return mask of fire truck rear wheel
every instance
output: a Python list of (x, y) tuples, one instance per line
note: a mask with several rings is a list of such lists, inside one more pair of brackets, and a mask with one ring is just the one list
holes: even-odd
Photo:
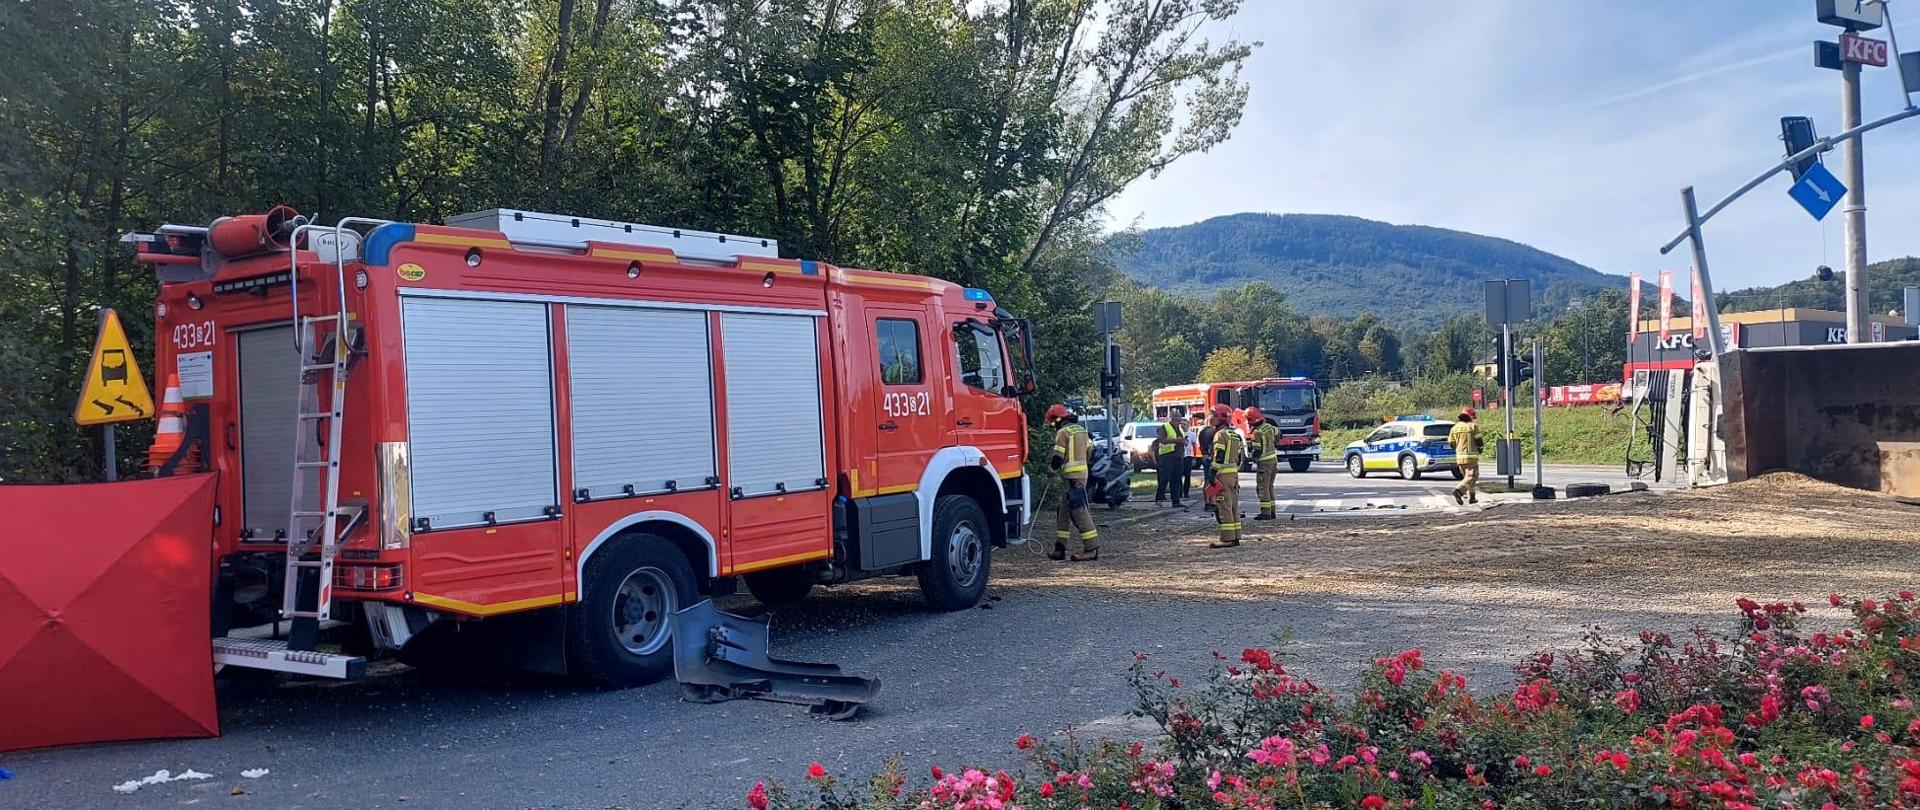
[(568, 612), (569, 656), (572, 669), (583, 678), (599, 685), (622, 688), (642, 685), (672, 674), (673, 652), (670, 642), (670, 618), (673, 612), (700, 600), (692, 569), (683, 554), (665, 539), (649, 534), (636, 534), (615, 541), (595, 554), (586, 566), (583, 599)]
[(932, 517), (932, 540), (931, 559), (921, 565), (918, 574), (920, 589), (930, 605), (939, 610), (952, 611), (974, 607), (984, 597), (991, 566), (991, 536), (985, 514), (977, 502), (965, 495), (952, 494), (939, 497), (935, 504)]
[(749, 592), (765, 607), (773, 608), (795, 604), (803, 600), (814, 587), (813, 572), (805, 568), (795, 567), (747, 574), (742, 577)]

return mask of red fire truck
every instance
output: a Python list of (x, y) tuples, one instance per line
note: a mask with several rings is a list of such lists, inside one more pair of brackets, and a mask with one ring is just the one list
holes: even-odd
[(1021, 541), (1028, 503), (1027, 428), (1018, 397), (1033, 390), (1031, 329), (982, 291), (931, 278), (780, 258), (773, 240), (510, 210), (487, 210), (434, 225), (353, 219), (322, 227), (284, 209), (128, 236), (158, 276), (156, 376), (175, 379), (187, 405), (187, 441), (160, 469), (217, 471), (216, 579), (231, 628), (292, 620), (286, 641), (216, 637), (216, 662), (324, 676), (352, 676), (362, 659), (314, 651), (321, 621), (364, 621), (376, 648), (398, 650), (434, 633), (488, 624), (520, 627), (512, 647), (529, 659), (609, 685), (637, 685), (671, 672), (670, 614), (733, 587), (737, 579), (768, 605), (802, 598), (812, 587), (881, 575), (914, 575), (931, 605), (950, 611), (982, 599), (994, 548)]
[(1304, 376), (1247, 381), (1202, 383), (1155, 389), (1150, 400), (1155, 418), (1162, 420), (1185, 414), (1202, 414), (1217, 404), (1226, 404), (1235, 409), (1234, 425), (1245, 434), (1252, 435), (1243, 411), (1246, 407), (1256, 407), (1281, 430), (1278, 452), (1294, 472), (1305, 472), (1320, 455), (1319, 393), (1315, 381)]

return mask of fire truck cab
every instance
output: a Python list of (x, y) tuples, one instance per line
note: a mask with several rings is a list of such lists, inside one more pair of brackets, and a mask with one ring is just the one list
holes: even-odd
[(503, 209), (459, 216), (440, 226), (352, 218), (322, 227), (285, 209), (128, 236), (159, 277), (155, 369), (184, 396), (188, 439), (161, 472), (202, 469), (219, 473), (215, 543), (222, 615), (215, 631), (292, 620), (287, 640), (215, 638), (216, 662), (324, 676), (352, 676), (361, 659), (316, 651), (318, 625), (329, 620), (365, 622), (376, 648), (400, 650), (437, 634), (504, 626), (533, 669), (571, 672), (606, 685), (635, 685), (672, 672), (671, 614), (711, 596), (729, 594), (738, 578), (767, 605), (799, 599), (814, 586), (888, 574), (915, 575), (929, 604), (946, 611), (974, 606), (983, 597), (995, 548), (1022, 541), (1028, 507), (1027, 426), (1018, 397), (1033, 389), (1031, 329), (982, 290), (924, 277), (780, 258), (773, 240)]
[(1305, 472), (1320, 455), (1319, 393), (1315, 381), (1304, 376), (1247, 381), (1200, 383), (1156, 389), (1149, 396), (1155, 419), (1165, 420), (1176, 416), (1192, 414), (1203, 415), (1215, 405), (1226, 404), (1234, 409), (1233, 425), (1244, 434), (1250, 436), (1253, 426), (1247, 425), (1244, 409), (1256, 406), (1265, 418), (1280, 429), (1280, 439), (1276, 450), (1294, 472)]

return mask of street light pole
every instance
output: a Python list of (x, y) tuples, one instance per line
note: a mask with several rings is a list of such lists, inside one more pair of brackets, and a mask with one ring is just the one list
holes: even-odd
[[(1846, 252), (1846, 305), (1847, 343), (1861, 343), (1867, 341), (1868, 305), (1866, 271), (1866, 254), (1863, 138), (1852, 138), (1842, 145), (1847, 189), (1844, 213)], [(1849, 60), (1843, 67), (1842, 130), (1851, 130), (1861, 125), (1861, 64)]]

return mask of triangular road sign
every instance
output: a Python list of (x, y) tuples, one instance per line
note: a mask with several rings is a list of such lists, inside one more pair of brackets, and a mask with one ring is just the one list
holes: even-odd
[(104, 315), (74, 415), (75, 423), (82, 425), (95, 425), (145, 418), (153, 416), (154, 408), (151, 393), (141, 373), (133, 351), (116, 312), (109, 308)]

